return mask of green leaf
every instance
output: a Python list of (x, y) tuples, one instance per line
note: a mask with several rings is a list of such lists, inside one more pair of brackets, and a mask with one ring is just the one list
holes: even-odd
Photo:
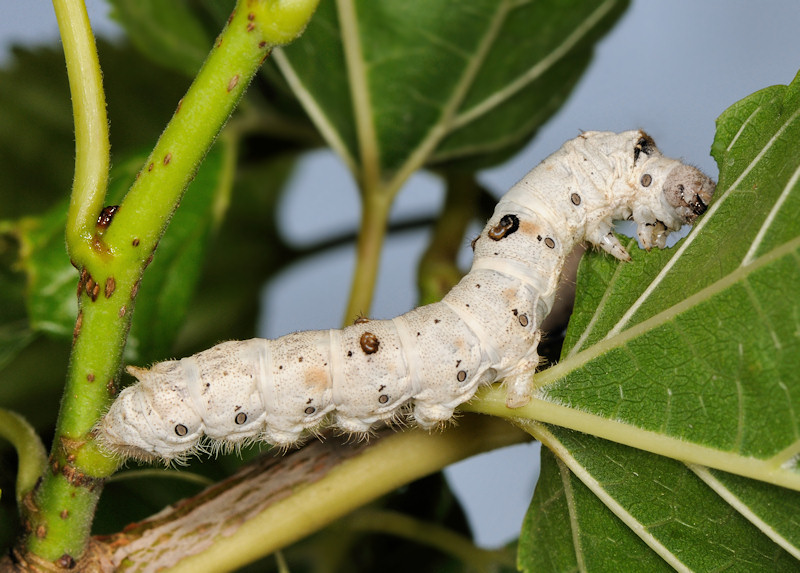
[(518, 551), (518, 565), (521, 571), (541, 572), (554, 571), (672, 571), (670, 567), (654, 553), (602, 502), (598, 496), (578, 479), (574, 473), (547, 448), (542, 448), (541, 469), (532, 503), (523, 523)]
[(124, 27), (129, 37), (138, 50), (153, 61), (167, 68), (181, 72), (191, 77), (198, 71), (210, 49), (213, 36), (206, 31), (201, 21), (185, 0), (165, 2), (157, 0), (108, 0), (113, 7), (111, 17)]
[[(556, 407), (569, 406), (556, 423), (639, 448), (635, 449), (562, 428), (533, 425), (528, 430), (558, 455), (559, 462), (548, 461), (543, 470), (548, 477), (534, 499), (529, 520), (535, 525), (550, 516), (537, 514), (556, 495), (566, 495), (577, 480), (658, 556), (671, 565), (692, 570), (796, 570), (800, 552), (800, 529), (795, 518), (800, 504), (800, 493), (764, 482), (800, 489), (799, 451), (796, 412), (800, 411), (800, 264), (800, 183), (800, 74), (790, 85), (767, 88), (741, 101), (720, 116), (713, 152), (721, 170), (716, 199), (691, 234), (674, 248), (660, 253), (635, 252), (632, 264), (622, 265), (599, 256), (587, 257), (580, 270), (576, 306), (560, 364), (538, 376), (539, 400)], [(560, 531), (550, 533), (562, 546), (572, 540), (578, 560), (614, 555), (613, 547), (582, 549), (585, 531), (601, 531), (594, 522), (596, 500), (569, 499), (560, 505)], [(521, 541), (529, 568), (550, 557), (533, 534), (542, 529), (538, 524)], [(587, 570), (619, 570), (603, 563)]]
[(515, 150), (560, 106), (587, 65), (594, 44), (627, 7), (627, 2), (610, 0), (599, 4), (580, 2), (527, 2), (496, 0), (456, 3), (443, 0), (417, 0), (409, 2), (376, 2), (369, 0), (322, 2), (302, 41), (275, 53), (276, 62), (326, 139), (354, 171), (376, 172), (386, 181), (396, 173), (401, 181), (421, 165)]
[[(520, 545), (520, 564), (523, 571), (545, 571), (570, 570), (569, 563), (578, 563), (581, 570), (592, 571), (722, 570), (731, 571), (796, 571), (798, 561), (776, 543), (769, 523), (753, 522), (751, 514), (716, 494), (720, 493), (678, 461), (662, 458), (652, 464), (652, 454), (562, 428), (541, 430), (542, 441), (556, 452), (543, 455), (542, 471), (533, 502), (526, 518)], [(783, 490), (779, 505), (785, 504), (783, 514), (795, 516), (800, 494)], [(759, 484), (763, 490), (782, 488)]]
[[(225, 164), (225, 144), (218, 144), (208, 155), (187, 192), (157, 250), (152, 264), (146, 272), (139, 292), (127, 350), (130, 360), (162, 358), (167, 354), (184, 319), (200, 273), (209, 235), (223, 214), (230, 188), (230, 166)], [(64, 227), (66, 219), (66, 203), (62, 203), (41, 217), (25, 219), (19, 226), (19, 239), (22, 245), (20, 265), (28, 277), (27, 301), (30, 326), (34, 332), (44, 332), (63, 339), (71, 338), (77, 314), (76, 287), (79, 273), (69, 262), (64, 243)], [(120, 200), (144, 160), (142, 153), (126, 159), (120, 159), (112, 169), (109, 200), (112, 204)]]

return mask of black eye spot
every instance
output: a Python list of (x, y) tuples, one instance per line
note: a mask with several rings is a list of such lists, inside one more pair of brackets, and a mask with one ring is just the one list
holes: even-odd
[(381, 394), (378, 400), (380, 402), (378, 403), (385, 404), (389, 401), (389, 399), (388, 395), (384, 394), (382, 396)]
[(360, 344), (362, 351), (366, 354), (373, 354), (378, 351), (380, 346), (380, 342), (376, 335), (370, 332), (364, 332), (360, 339)]
[(642, 152), (646, 155), (650, 155), (654, 151), (655, 147), (655, 143), (649, 135), (642, 133), (642, 136), (638, 140), (634, 148), (634, 165), (639, 157)]
[(243, 412), (239, 412), (236, 416), (234, 420), (237, 425), (241, 425), (245, 423), (247, 419), (247, 415)]
[(311, 406), (305, 408), (304, 413), (307, 415), (311, 415), (315, 413), (316, 412), (316, 408)]
[(518, 320), (521, 326), (523, 327), (527, 327), (529, 323), (529, 320), (527, 316), (528, 315), (522, 314), (518, 316)]
[(493, 240), (498, 241), (512, 234), (518, 230), (519, 226), (519, 218), (513, 214), (505, 214), (496, 225), (487, 232), (487, 236)]
[(582, 200), (579, 194), (575, 193), (572, 193), (570, 197), (572, 204), (576, 206), (580, 205)]
[(555, 248), (555, 242), (552, 238), (548, 237), (546, 238), (545, 238), (544, 242), (547, 247), (552, 249)]
[(186, 436), (188, 432), (188, 428), (185, 425), (181, 424), (177, 424), (174, 429), (175, 433), (180, 437)]
[(467, 372), (463, 370), (462, 370), (457, 373), (457, 379), (459, 382), (463, 382), (466, 380), (467, 376)]
[(652, 176), (649, 174), (644, 174), (641, 178), (640, 183), (641, 181), (641, 185), (645, 187), (649, 187), (651, 185), (652, 181)]

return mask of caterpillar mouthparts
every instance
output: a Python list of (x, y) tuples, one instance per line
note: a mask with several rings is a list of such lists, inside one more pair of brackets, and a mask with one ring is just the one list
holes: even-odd
[(456, 407), (470, 399), (480, 386), (504, 379), (508, 407), (520, 407), (531, 399), (533, 374), (538, 362), (539, 327), (553, 305), (558, 280), (567, 255), (578, 244), (587, 240), (623, 262), (631, 258), (612, 231), (613, 220), (633, 219), (642, 246), (664, 248), (668, 234), (693, 221), (707, 209), (716, 186), (713, 181), (697, 169), (662, 155), (651, 138), (641, 130), (620, 133), (586, 132), (566, 143), (507, 192), (475, 243), (472, 269), (442, 300), (389, 320), (360, 320), (341, 330), (297, 332), (272, 340), (227, 341), (190, 357), (157, 363), (149, 369), (127, 367), (138, 382), (124, 389), (96, 428), (101, 445), (115, 455), (145, 460), (182, 461), (196, 452), (232, 448), (258, 439), (283, 448), (294, 445), (327, 422), (349, 433), (367, 433), (375, 423), (409, 417), (426, 429), (450, 421)]

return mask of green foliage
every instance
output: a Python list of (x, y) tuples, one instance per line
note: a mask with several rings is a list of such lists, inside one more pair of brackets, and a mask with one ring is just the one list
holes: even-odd
[[(800, 163), (796, 143), (800, 137), (800, 74), (791, 85), (770, 87), (737, 103), (719, 117), (713, 151), (721, 170), (716, 200), (688, 238), (664, 253), (637, 253), (633, 265), (618, 265), (600, 256), (587, 256), (582, 263), (577, 300), (561, 363), (566, 373), (543, 388), (545, 401), (563, 404), (625, 428), (624, 442), (643, 449), (635, 449), (555, 426), (534, 431), (559, 456), (545, 455), (541, 477), (521, 539), (520, 565), (533, 572), (546, 563), (564, 559), (592, 570), (651, 570), (653, 559), (692, 570), (796, 570), (800, 533), (793, 518), (800, 504), (800, 492), (700, 466), (708, 463), (747, 476), (797, 487), (795, 414), (798, 410), (800, 339), (797, 335), (800, 229), (796, 216), (800, 195)], [(641, 450), (650, 450), (694, 463), (686, 464)]]

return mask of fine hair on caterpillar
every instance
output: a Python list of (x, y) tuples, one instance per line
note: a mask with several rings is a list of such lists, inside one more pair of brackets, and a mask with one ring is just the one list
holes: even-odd
[(410, 419), (426, 429), (451, 420), (455, 408), (471, 398), (478, 387), (502, 379), (507, 390), (507, 406), (516, 408), (530, 401), (542, 321), (551, 312), (562, 267), (572, 248), (585, 240), (624, 262), (631, 258), (612, 231), (613, 220), (634, 220), (643, 248), (665, 247), (668, 234), (693, 221), (707, 209), (715, 188), (714, 182), (696, 168), (663, 156), (647, 133), (638, 130), (620, 133), (586, 132), (569, 141), (515, 184), (500, 200), (486, 226), (473, 243), (474, 258), (471, 270), (442, 300), (388, 320), (361, 319), (341, 330), (296, 332), (274, 340), (258, 339), (225, 342), (190, 357), (157, 363), (149, 369), (127, 367), (139, 381), (123, 390), (97, 427), (100, 444), (116, 455), (144, 460), (181, 461), (198, 451), (234, 448), (257, 439), (285, 448), (329, 424), (346, 433), (364, 434), (377, 423)]

